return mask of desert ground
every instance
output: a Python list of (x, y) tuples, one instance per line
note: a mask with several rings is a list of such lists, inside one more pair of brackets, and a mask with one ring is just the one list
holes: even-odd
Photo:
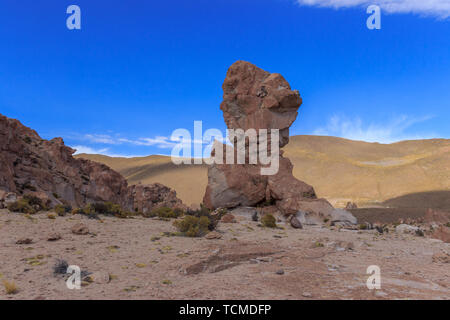
[[(171, 221), (139, 217), (124, 219), (101, 216), (101, 220), (91, 219), (81, 215), (71, 215), (49, 219), (46, 213), (27, 215), (0, 210), (0, 281), (14, 282), (18, 290), (16, 294), (6, 294), (4, 288), (0, 288), (0, 299), (231, 299), (450, 299), (450, 285), (449, 260), (450, 244), (437, 240), (410, 234), (399, 234), (393, 230), (381, 234), (374, 230), (350, 230), (327, 226), (306, 226), (299, 230), (279, 222), (277, 229), (264, 228), (246, 216), (236, 216), (237, 223), (220, 223), (214, 235), (220, 239), (178, 237), (170, 234), (176, 230)], [(80, 290), (68, 289), (65, 282), (67, 276), (54, 273), (54, 266), (59, 258), (92, 274), (91, 282), (84, 282)], [(369, 290), (366, 285), (367, 277), (366, 270), (369, 265), (378, 265), (381, 270), (381, 290)], [(89, 229), (89, 233), (82, 235), (72, 234), (71, 228), (81, 222)], [(26, 243), (17, 244), (18, 239)]]

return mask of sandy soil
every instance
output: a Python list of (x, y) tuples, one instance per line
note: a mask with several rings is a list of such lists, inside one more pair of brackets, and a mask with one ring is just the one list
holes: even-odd
[[(334, 230), (324, 227), (310, 227), (300, 230), (281, 225), (285, 229), (267, 229), (259, 227), (257, 223), (243, 218), (239, 223), (220, 224), (218, 230), (222, 235), (222, 239), (191, 238), (164, 236), (164, 232), (175, 231), (172, 222), (146, 218), (122, 219), (104, 217), (101, 222), (77, 215), (48, 219), (46, 214), (38, 214), (28, 218), (22, 214), (9, 213), (0, 209), (0, 280), (14, 281), (19, 290), (17, 294), (7, 295), (2, 285), (0, 289), (0, 299), (450, 299), (450, 280), (449, 263), (432, 262), (433, 253), (450, 252), (450, 245), (440, 241), (411, 235), (400, 235), (393, 233), (379, 235), (373, 230), (366, 231)], [(112, 279), (108, 282), (93, 282), (77, 290), (71, 290), (66, 287), (64, 275), (53, 275), (53, 267), (57, 259), (65, 259), (69, 264), (80, 266), (83, 271), (107, 274)], [(366, 286), (367, 275), (366, 270), (369, 265), (378, 265), (381, 269), (381, 290), (369, 290)], [(73, 235), (70, 227), (80, 222), (86, 224), (91, 232), (86, 235)], [(53, 242), (47, 241), (48, 235), (55, 232), (60, 233), (63, 238)], [(20, 238), (29, 238), (34, 241), (30, 244), (15, 244)]]

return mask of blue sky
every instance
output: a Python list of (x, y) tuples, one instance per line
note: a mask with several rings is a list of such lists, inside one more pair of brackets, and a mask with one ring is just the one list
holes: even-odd
[[(221, 86), (228, 67), (237, 60), (249, 61), (268, 71), (281, 73), (294, 89), (299, 89), (304, 101), (297, 120), (291, 128), (291, 135), (302, 134), (332, 135), (367, 141), (392, 142), (397, 140), (439, 137), (450, 139), (450, 5), (448, 0), (384, 0), (376, 1), (354, 0), (219, 0), (151, 1), (21, 0), (1, 0), (0, 8), (0, 113), (20, 120), (40, 133), (43, 138), (63, 137), (66, 143), (83, 151), (125, 156), (157, 154), (170, 154), (173, 143), (168, 138), (177, 127), (192, 130), (194, 120), (203, 120), (203, 128), (226, 129), (219, 106), (222, 96)], [(370, 30), (366, 28), (367, 5), (379, 3), (382, 11), (382, 30)], [(66, 26), (66, 7), (76, 3), (81, 9), (81, 30), (68, 30)]]

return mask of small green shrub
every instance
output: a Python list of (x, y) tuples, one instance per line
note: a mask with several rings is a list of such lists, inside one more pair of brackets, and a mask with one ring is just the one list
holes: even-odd
[(53, 209), (54, 212), (59, 216), (64, 216), (68, 213), (72, 211), (72, 207), (70, 205), (66, 205), (58, 204)]
[(15, 283), (14, 281), (9, 282), (5, 280), (3, 281), (3, 285), (5, 289), (6, 294), (9, 295), (16, 294), (18, 292), (18, 288)]
[(179, 220), (174, 222), (174, 226), (185, 236), (190, 237), (200, 237), (204, 235), (209, 231), (208, 226), (210, 225), (210, 221), (208, 217), (204, 216), (200, 217), (190, 216), (192, 215), (186, 215), (183, 220)]
[(128, 218), (136, 215), (136, 213), (125, 211), (120, 205), (109, 202), (97, 202), (86, 205), (83, 209), (79, 209), (75, 212), (79, 214), (84, 214), (95, 218), (98, 214), (115, 216), (119, 218)]
[(12, 212), (15, 212), (29, 214), (35, 214), (36, 212), (36, 210), (29, 204), (28, 200), (24, 199), (19, 199), (19, 200), (8, 205), (8, 210)]
[(360, 230), (364, 230), (368, 229), (368, 226), (365, 224), (360, 224), (359, 227)]
[(317, 249), (318, 248), (324, 247), (324, 244), (318, 241), (316, 241), (314, 245)]
[(264, 227), (273, 228), (277, 228), (276, 221), (275, 217), (271, 214), (266, 214), (261, 218), (261, 222)]
[(212, 211), (202, 204), (201, 203), (200, 208), (201, 209), (195, 210), (188, 209), (185, 214), (191, 216), (198, 217), (196, 218), (207, 217), (210, 222), (208, 226), (208, 231), (213, 231), (217, 226), (222, 217), (226, 214), (227, 214), (227, 209), (225, 208), (219, 209), (217, 213), (214, 215), (211, 214)]
[(182, 213), (182, 211), (178, 210), (176, 210), (176, 211), (170, 208), (166, 207), (163, 207), (159, 208), (152, 210), (151, 216), (156, 216), (160, 218), (178, 218)]
[(72, 210), (72, 214), (85, 214), (84, 210), (81, 208), (75, 208)]

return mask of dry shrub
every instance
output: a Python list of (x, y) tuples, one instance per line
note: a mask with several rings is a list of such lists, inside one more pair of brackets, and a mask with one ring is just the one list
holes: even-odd
[(14, 282), (14, 281), (9, 282), (9, 281), (4, 280), (3, 283), (5, 290), (6, 294), (10, 295), (12, 294), (16, 294), (18, 292), (18, 288)]
[(181, 234), (187, 237), (200, 237), (205, 235), (209, 230), (210, 221), (208, 217), (204, 216), (198, 217), (186, 215), (183, 220), (179, 220), (174, 222), (174, 226), (181, 232)]
[(264, 227), (273, 228), (277, 228), (276, 221), (275, 217), (271, 214), (266, 214), (261, 218), (261, 222)]

